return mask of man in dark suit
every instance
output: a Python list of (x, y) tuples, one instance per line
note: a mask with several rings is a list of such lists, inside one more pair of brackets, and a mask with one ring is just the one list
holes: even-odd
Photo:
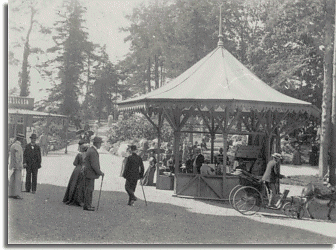
[(94, 211), (95, 209), (92, 205), (92, 197), (94, 189), (94, 180), (99, 178), (99, 176), (104, 176), (104, 173), (100, 170), (99, 155), (98, 151), (96, 151), (100, 148), (103, 141), (101, 137), (94, 137), (93, 141), (93, 145), (87, 149), (86, 154), (84, 160), (85, 185), (84, 200), (84, 204), (83, 209), (89, 211)]
[(41, 167), (41, 162), (42, 160), (40, 147), (36, 144), (37, 135), (35, 134), (30, 135), (31, 143), (27, 144), (24, 151), (23, 158), (23, 167), (26, 168), (26, 185), (25, 183), (26, 192), (30, 192), (31, 188), (32, 189), (32, 193), (35, 194), (37, 186), (37, 177), (38, 171)]
[(142, 179), (144, 174), (144, 167), (143, 162), (141, 157), (136, 154), (136, 146), (131, 144), (130, 149), (132, 154), (127, 158), (124, 171), (123, 176), (126, 180), (125, 187), (127, 194), (128, 192), (129, 198), (128, 205), (132, 206), (137, 199), (135, 195), (134, 194), (137, 184), (138, 179)]
[(201, 154), (201, 150), (200, 148), (196, 148), (195, 151), (196, 156), (195, 156), (193, 164), (193, 173), (196, 174), (200, 174), (200, 169), (205, 160), (203, 155)]

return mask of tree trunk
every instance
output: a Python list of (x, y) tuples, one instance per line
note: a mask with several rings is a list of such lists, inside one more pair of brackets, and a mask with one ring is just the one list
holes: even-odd
[[(331, 128), (332, 134), (331, 141), (332, 139), (330, 155), (331, 153), (331, 163), (329, 167), (329, 183), (334, 186), (336, 185), (335, 167), (336, 163), (336, 44), (334, 41), (333, 68), (333, 75), (332, 96), (332, 107)], [(336, 40), (336, 18), (335, 18), (334, 39), (335, 42)], [(335, 3), (335, 11), (336, 9), (336, 1)]]
[(148, 92), (151, 92), (151, 67), (150, 58), (148, 58), (148, 65), (147, 74), (148, 88)]
[(325, 44), (324, 67), (324, 78), (323, 91), (322, 110), (321, 133), (320, 153), (319, 160), (319, 176), (322, 177), (327, 173), (328, 169), (328, 156), (331, 134), (331, 111), (332, 89), (332, 76), (333, 64), (332, 66), (333, 59), (332, 52), (333, 54), (332, 42), (333, 34), (332, 19), (333, 17), (331, 11), (333, 8), (332, 3), (331, 5), (332, 0), (326, 0), (326, 13), (325, 36)]
[(29, 79), (28, 62), (28, 58), (30, 54), (30, 47), (29, 43), (30, 35), (33, 27), (34, 21), (35, 23), (34, 18), (36, 11), (32, 6), (31, 9), (30, 26), (27, 33), (26, 38), (23, 55), (23, 59), (22, 66), (20, 84), (20, 96), (25, 97), (29, 95)]
[(158, 67), (159, 69), (158, 57), (159, 56), (155, 55), (154, 67), (155, 83), (155, 87), (156, 89), (159, 88), (159, 71)]

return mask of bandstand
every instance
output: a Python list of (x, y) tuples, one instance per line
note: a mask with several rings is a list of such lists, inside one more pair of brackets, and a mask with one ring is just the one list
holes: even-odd
[[(179, 173), (179, 148), (181, 133), (197, 133), (197, 131), (190, 131), (185, 125), (190, 118), (196, 116), (202, 119), (211, 138), (211, 161), (213, 161), (214, 139), (216, 134), (221, 134), (223, 138), (224, 159), (226, 159), (228, 138), (229, 134), (245, 135), (249, 136), (251, 147), (262, 144), (264, 148), (263, 154), (267, 163), (270, 158), (271, 152), (280, 152), (280, 141), (282, 137), (311, 120), (320, 117), (320, 110), (310, 103), (290, 97), (279, 92), (265, 83), (256, 76), (224, 48), (222, 32), (220, 27), (218, 47), (186, 71), (165, 85), (153, 91), (141, 96), (118, 102), (119, 110), (125, 112), (138, 112), (143, 114), (153, 125), (157, 129), (159, 145), (162, 123), (165, 118), (174, 131), (173, 151), (175, 159), (174, 192), (175, 196), (211, 199), (226, 200), (232, 187), (238, 183), (238, 177), (225, 173), (220, 176), (205, 175), (192, 173), (193, 174)], [(157, 183), (161, 180), (157, 168)]]

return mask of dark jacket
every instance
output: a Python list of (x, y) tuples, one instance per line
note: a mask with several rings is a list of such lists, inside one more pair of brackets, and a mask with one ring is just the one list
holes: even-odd
[(200, 155), (197, 155), (193, 162), (193, 172), (194, 174), (198, 173), (198, 174), (200, 173), (200, 169), (205, 160), (204, 156), (202, 154), (198, 154)]
[(23, 156), (23, 163), (26, 163), (28, 167), (35, 168), (33, 169), (37, 169), (41, 168), (41, 162), (42, 160), (40, 147), (36, 144), (33, 147), (31, 143), (30, 143), (26, 145)]
[(98, 179), (100, 175), (102, 175), (103, 174), (101, 170), (100, 171), (99, 155), (98, 151), (92, 146), (87, 149), (84, 160), (84, 164), (85, 168), (84, 173), (85, 173), (85, 177), (89, 179)]
[(262, 178), (262, 180), (268, 182), (272, 183), (276, 183), (277, 179), (279, 179), (283, 178), (283, 175), (280, 174), (280, 161), (278, 164), (275, 160), (271, 160), (267, 165), (266, 171), (265, 172)]
[(123, 176), (125, 179), (132, 180), (137, 180), (143, 178), (144, 172), (144, 167), (143, 162), (140, 156), (139, 156), (135, 153), (131, 154), (133, 155), (128, 156), (126, 162), (124, 171)]

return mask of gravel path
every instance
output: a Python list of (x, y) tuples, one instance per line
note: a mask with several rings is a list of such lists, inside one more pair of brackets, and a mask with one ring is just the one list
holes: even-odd
[[(119, 176), (122, 158), (110, 154), (101, 149), (100, 160), (102, 170), (105, 174), (99, 211), (93, 212), (83, 211), (80, 207), (66, 206), (61, 202), (70, 176), (74, 167), (72, 163), (77, 153), (77, 145), (69, 146), (67, 156), (62, 152), (52, 152), (43, 159), (42, 168), (39, 172), (38, 183), (38, 190), (36, 194), (23, 193), (24, 201), (8, 199), (9, 243), (155, 243), (207, 243), (222, 244), (247, 243), (336, 243), (336, 224), (320, 219), (327, 217), (323, 207), (322, 216), (319, 220), (311, 220), (307, 219), (299, 220), (289, 218), (273, 213), (258, 214), (251, 217), (246, 217), (233, 210), (228, 203), (187, 199), (172, 197), (173, 191), (158, 190), (154, 187), (144, 187), (148, 204), (146, 208), (143, 198), (141, 186), (137, 186), (136, 195), (139, 199), (132, 208), (126, 205), (128, 196), (124, 190), (124, 179)], [(95, 190), (93, 202), (96, 206), (101, 180), (101, 179), (95, 181)], [(336, 220), (335, 210), (332, 216)], [(322, 209), (316, 206), (313, 210)], [(145, 162), (146, 168), (149, 163)]]

